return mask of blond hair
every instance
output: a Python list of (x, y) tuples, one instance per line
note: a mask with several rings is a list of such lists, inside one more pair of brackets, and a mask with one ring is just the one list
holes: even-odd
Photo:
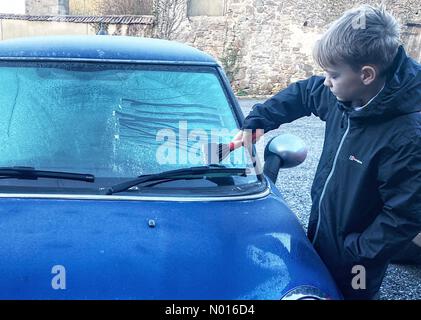
[(316, 44), (313, 51), (313, 55), (316, 62), (324, 69), (341, 64), (346, 63), (357, 72), (363, 65), (370, 64), (377, 65), (381, 73), (388, 69), (391, 65), (401, 43), (400, 38), (400, 27), (398, 22), (391, 14), (387, 12), (384, 6), (375, 7), (368, 5), (361, 5), (363, 6), (346, 11), (338, 20), (334, 21), (326, 32)]

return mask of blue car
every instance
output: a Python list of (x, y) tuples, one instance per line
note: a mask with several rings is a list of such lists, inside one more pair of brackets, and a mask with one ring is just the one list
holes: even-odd
[(295, 166), (305, 159), (305, 147), (300, 140), (288, 135), (277, 137), (268, 144), (265, 153), (266, 160), (263, 169), (253, 150), (240, 147), (215, 162), (209, 162), (210, 144), (224, 149), (243, 122), (243, 115), (221, 66), (209, 55), (183, 44), (162, 40), (98, 35), (46, 37), (8, 40), (0, 42), (0, 147), (0, 299), (199, 299), (341, 299), (341, 295), (323, 263), (308, 241), (302, 228), (274, 184), (279, 168)]

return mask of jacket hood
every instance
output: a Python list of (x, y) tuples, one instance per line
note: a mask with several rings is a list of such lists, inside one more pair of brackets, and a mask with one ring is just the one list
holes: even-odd
[(380, 117), (384, 120), (402, 115), (421, 111), (421, 65), (408, 56), (402, 46), (400, 46), (397, 53), (388, 75), (384, 88), (372, 102), (366, 107), (360, 111), (356, 111), (340, 102), (340, 108), (349, 110), (351, 118), (367, 118)]

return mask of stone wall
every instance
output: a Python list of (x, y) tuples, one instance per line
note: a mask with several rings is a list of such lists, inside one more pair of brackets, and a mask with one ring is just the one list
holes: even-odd
[[(181, 30), (175, 38), (182, 42), (188, 43), (213, 55), (218, 58), (231, 80), (233, 87), (239, 94), (260, 95), (271, 95), (292, 82), (322, 72), (313, 61), (311, 52), (314, 43), (327, 28), (328, 24), (338, 18), (345, 11), (363, 2), (361, 1), (336, 1), (331, 0), (319, 1), (297, 0), (227, 0), (225, 16), (216, 17), (206, 16), (189, 17)], [(395, 15), (402, 24), (409, 22), (419, 22), (421, 14), (419, 1), (407, 0), (398, 1), (383, 1), (386, 5)], [(364, 3), (375, 4), (377, 1), (364, 1)]]
[(2, 20), (0, 31), (0, 39), (4, 40), (23, 37), (42, 36), (47, 35), (72, 35), (91, 34), (95, 34), (92, 28), (88, 24), (68, 23), (44, 21), (36, 21), (14, 20)]
[(403, 35), (405, 42), (406, 49), (409, 55), (411, 56), (418, 61), (421, 62), (421, 24), (410, 24), (406, 29), (405, 33)]
[[(171, 39), (186, 43), (203, 50), (216, 57), (224, 68), (231, 81), (234, 90), (240, 95), (270, 95), (285, 87), (290, 83), (323, 72), (312, 60), (312, 48), (315, 42), (327, 28), (328, 24), (335, 20), (346, 10), (363, 3), (375, 4), (379, 1), (369, 0), (364, 1), (354, 0), (211, 0), (213, 5), (220, 1), (225, 9), (222, 16), (188, 16), (187, 0), (186, 0), (185, 15), (179, 28), (170, 35)], [(403, 26), (402, 38), (414, 58), (421, 59), (421, 5), (419, 0), (382, 0), (388, 9), (396, 16)], [(39, 27), (29, 21), (26, 23), (18, 22), (14, 31), (12, 27), (3, 26), (2, 38), (14, 37), (16, 33), (22, 34), (19, 24), (26, 28), (28, 34), (55, 34), (76, 33), (90, 34), (95, 33), (89, 25), (79, 26), (45, 24)], [(116, 34), (143, 36), (156, 36), (159, 24), (153, 25), (110, 25), (109, 34)], [(50, 12), (55, 10), (59, 4), (69, 2), (64, 0), (27, 0), (27, 7), (32, 15), (45, 14), (46, 10)], [(213, 10), (213, 15), (218, 10)], [(196, 7), (195, 12), (200, 11)]]
[(154, 18), (150, 16), (125, 16), (126, 23), (122, 23), (120, 17), (106, 16), (90, 16), (86, 17), (74, 16), (28, 16), (0, 14), (0, 39), (3, 40), (22, 37), (40, 36), (49, 35), (94, 35), (98, 33), (101, 22), (105, 27), (109, 35), (137, 36), (146, 37), (152, 37), (154, 33)]

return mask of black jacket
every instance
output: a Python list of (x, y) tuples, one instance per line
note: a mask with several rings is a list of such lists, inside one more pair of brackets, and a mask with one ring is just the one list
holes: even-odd
[[(334, 277), (346, 298), (368, 298), (379, 290), (390, 258), (420, 232), (421, 228), (421, 65), (407, 56), (401, 46), (389, 72), (385, 86), (378, 96), (366, 107), (358, 112), (346, 103), (339, 102), (329, 89), (323, 85), (324, 78), (315, 76), (291, 85), (264, 103), (255, 105), (243, 123), (243, 129), (262, 129), (269, 131), (303, 116), (316, 115), (326, 122), (324, 146), (312, 187), (312, 206), (308, 229), (308, 236)], [(357, 265), (365, 266), (366, 273), (366, 290), (353, 289), (352, 279), (361, 272), (351, 269)]]

